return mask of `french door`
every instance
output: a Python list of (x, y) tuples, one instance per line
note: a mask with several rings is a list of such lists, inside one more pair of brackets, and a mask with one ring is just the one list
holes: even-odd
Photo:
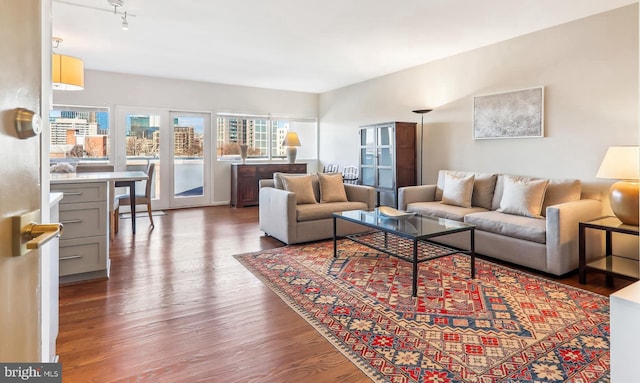
[(170, 153), (172, 186), (171, 184), (170, 207), (200, 206), (210, 204), (211, 200), (211, 145), (208, 144), (211, 139), (211, 115), (206, 113), (170, 112), (171, 132), (172, 143)]
[[(156, 164), (152, 188), (152, 209), (166, 209), (182, 207), (207, 205), (211, 203), (211, 152), (209, 143), (211, 139), (211, 117), (210, 113), (178, 112), (160, 109), (133, 107), (116, 107), (116, 131), (113, 139), (117, 170), (145, 170), (150, 161)], [(144, 193), (144, 185), (138, 185), (137, 193)]]

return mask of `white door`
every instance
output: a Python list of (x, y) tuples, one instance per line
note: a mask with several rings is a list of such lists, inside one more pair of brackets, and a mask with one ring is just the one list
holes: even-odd
[(167, 137), (171, 142), (168, 161), (172, 164), (170, 181), (171, 187), (170, 208), (193, 206), (200, 206), (209, 204), (211, 200), (211, 145), (209, 144), (211, 135), (211, 115), (207, 113), (181, 112), (170, 112), (170, 120), (173, 134)]
[[(21, 256), (12, 256), (12, 216), (20, 215), (41, 208), (43, 221), (49, 220), (48, 202), (48, 173), (41, 175), (39, 171), (42, 162), (49, 159), (41, 154), (39, 136), (23, 139), (18, 138), (15, 130), (14, 117), (16, 108), (26, 108), (44, 116), (46, 130), (51, 87), (50, 53), (51, 49), (50, 0), (0, 0), (0, 36), (4, 36), (0, 47), (0, 128), (0, 229), (0, 362), (48, 362), (42, 342), (49, 324), (42, 321), (57, 320), (57, 310), (54, 318), (46, 319), (49, 307), (43, 307), (42, 299), (48, 300), (50, 290), (43, 294), (41, 279), (45, 275), (50, 280), (58, 277), (49, 275), (48, 252), (31, 251)], [(51, 304), (57, 309), (57, 302), (46, 301), (45, 305)]]

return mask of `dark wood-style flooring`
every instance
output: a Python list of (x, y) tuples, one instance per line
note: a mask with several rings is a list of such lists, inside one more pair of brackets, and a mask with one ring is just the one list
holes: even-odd
[[(60, 287), (60, 327), (58, 347), (64, 382), (234, 382), (368, 382), (367, 377), (271, 291), (234, 259), (231, 255), (282, 246), (279, 241), (263, 235), (258, 229), (258, 211), (256, 207), (239, 209), (220, 206), (167, 211), (168, 215), (154, 217), (156, 229), (148, 231), (148, 218), (137, 219), (138, 234), (131, 235), (130, 220), (121, 219), (120, 231), (111, 243), (111, 278), (107, 280)], [(575, 273), (558, 281), (607, 295), (631, 282), (615, 279), (613, 288), (605, 288), (604, 277), (597, 274), (589, 275), (589, 284), (580, 286)]]

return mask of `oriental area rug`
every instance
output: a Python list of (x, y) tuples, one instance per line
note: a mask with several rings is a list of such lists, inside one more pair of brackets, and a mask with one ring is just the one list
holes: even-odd
[(411, 297), (412, 264), (346, 240), (341, 240), (337, 259), (333, 257), (332, 241), (279, 248), (234, 256), (375, 382), (561, 382), (609, 382), (609, 313), (608, 298), (476, 258), (476, 279), (469, 279), (470, 257), (458, 254), (428, 261), (419, 265), (418, 295)]

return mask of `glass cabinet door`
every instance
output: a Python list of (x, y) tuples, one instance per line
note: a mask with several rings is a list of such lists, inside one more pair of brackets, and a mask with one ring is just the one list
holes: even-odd
[(393, 137), (393, 127), (380, 127), (378, 130), (377, 164), (377, 186), (383, 188), (395, 188), (394, 176), (393, 149), (394, 142)]
[(360, 173), (361, 183), (364, 185), (375, 186), (376, 183), (375, 178), (376, 152), (376, 128), (366, 128), (360, 130)]
[(376, 187), (378, 205), (397, 207), (397, 187), (415, 185), (416, 164), (415, 159), (416, 144), (415, 140), (416, 124), (405, 122), (390, 122), (360, 127), (360, 140), (359, 147), (361, 184)]

